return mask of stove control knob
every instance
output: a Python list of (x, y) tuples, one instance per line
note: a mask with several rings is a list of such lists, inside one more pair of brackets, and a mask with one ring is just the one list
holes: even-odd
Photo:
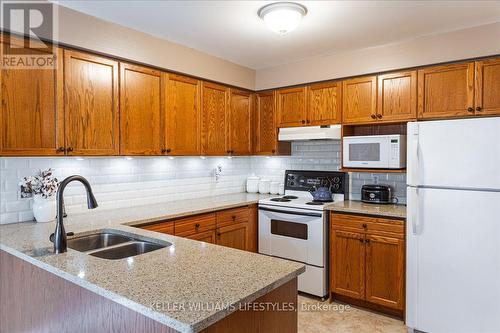
[(296, 184), (292, 181), (291, 183), (290, 181), (290, 185), (293, 186)]

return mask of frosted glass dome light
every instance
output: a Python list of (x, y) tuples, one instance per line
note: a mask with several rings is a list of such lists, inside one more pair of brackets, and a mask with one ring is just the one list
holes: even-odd
[(269, 4), (259, 9), (258, 15), (265, 23), (269, 29), (279, 34), (283, 35), (295, 29), (300, 24), (302, 17), (307, 14), (307, 8), (300, 4), (291, 2), (278, 2), (276, 3)]

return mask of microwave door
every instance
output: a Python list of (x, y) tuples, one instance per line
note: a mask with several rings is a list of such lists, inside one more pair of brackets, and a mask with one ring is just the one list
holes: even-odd
[(388, 140), (373, 137), (373, 138), (364, 137), (362, 138), (350, 138), (344, 141), (343, 154), (344, 167), (365, 168), (389, 168), (389, 152), (390, 148)]

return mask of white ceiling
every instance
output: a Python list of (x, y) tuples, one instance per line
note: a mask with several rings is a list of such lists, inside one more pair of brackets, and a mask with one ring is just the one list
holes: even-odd
[(278, 35), (268, 30), (256, 14), (258, 9), (271, 1), (117, 1), (101, 0), (97, 1), (63, 0), (57, 2), (63, 6), (190, 47), (254, 69), (260, 69), (297, 61), (314, 56), (323, 55), (393, 43), (421, 36), (486, 24), (500, 21), (500, 1), (297, 1), (308, 7), (308, 13), (298, 28), (285, 36)]

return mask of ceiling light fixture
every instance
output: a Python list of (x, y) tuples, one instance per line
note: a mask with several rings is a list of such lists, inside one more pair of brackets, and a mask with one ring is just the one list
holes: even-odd
[(299, 25), (301, 20), (307, 13), (307, 8), (300, 4), (292, 2), (275, 2), (277, 3), (272, 3), (260, 8), (257, 14), (265, 23), (268, 28), (277, 33), (283, 35), (295, 29)]

